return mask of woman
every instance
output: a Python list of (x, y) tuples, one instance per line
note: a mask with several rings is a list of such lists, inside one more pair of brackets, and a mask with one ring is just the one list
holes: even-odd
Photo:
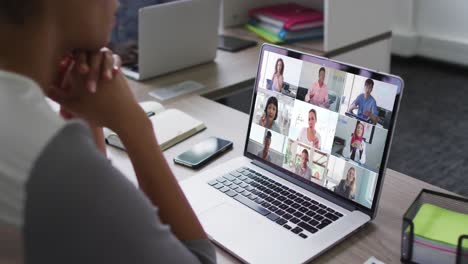
[[(0, 0), (0, 34), (9, 41), (0, 41), (0, 145), (0, 233), (8, 235), (8, 252), (24, 252), (19, 256), (27, 263), (211, 263), (216, 261), (213, 248), (168, 166), (155, 138), (151, 123), (134, 98), (125, 79), (119, 70), (112, 72), (114, 60), (109, 50), (99, 51), (109, 40), (118, 4), (117, 0), (86, 1), (78, 0)], [(90, 128), (94, 127), (95, 134), (102, 143), (102, 126), (110, 128), (118, 134), (124, 145), (132, 162), (141, 190), (134, 187), (102, 154), (95, 143)], [(68, 122), (56, 115), (45, 101), (45, 95), (53, 98), (69, 113), (82, 119)], [(62, 61), (63, 56), (73, 53), (72, 58)], [(4, 246), (0, 251), (3, 257)]]
[(364, 124), (359, 121), (358, 121), (355, 128), (354, 132), (351, 137), (351, 138), (348, 142), (347, 140), (347, 145), (344, 150), (343, 152), (345, 157), (357, 162), (364, 164), (366, 161), (366, 145), (363, 139), (364, 131)]
[(278, 116), (278, 102), (277, 98), (272, 96), (268, 99), (265, 107), (264, 112), (260, 120), (259, 124), (264, 127), (268, 129), (270, 129), (278, 133), (280, 133), (280, 129), (277, 123), (276, 124), (276, 120)]
[(319, 70), (319, 78), (317, 82), (315, 82), (309, 90), (305, 97), (305, 101), (318, 106), (323, 107), (328, 109), (330, 106), (328, 102), (329, 98), (328, 97), (328, 88), (326, 84), (324, 83), (325, 75), (325, 69), (326, 68), (322, 67)]
[(309, 112), (308, 117), (308, 127), (302, 129), (297, 140), (298, 141), (308, 145), (312, 146), (317, 149), (321, 149), (321, 139), (320, 135), (317, 130), (316, 132), (315, 126), (317, 122), (317, 113), (315, 109), (311, 109)]
[(339, 184), (335, 189), (334, 191), (338, 194), (349, 199), (355, 199), (356, 181), (356, 172), (354, 167), (350, 167), (347, 172), (346, 179), (342, 179)]
[(272, 90), (281, 93), (283, 88), (283, 82), (284, 80), (283, 76), (284, 68), (284, 63), (282, 59), (280, 57), (276, 62), (275, 67), (275, 71), (272, 77), (271, 81), (271, 86), (269, 90)]

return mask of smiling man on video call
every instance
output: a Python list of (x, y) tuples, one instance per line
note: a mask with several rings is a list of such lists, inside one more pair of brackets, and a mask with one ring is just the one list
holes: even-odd
[(374, 81), (371, 79), (366, 79), (364, 87), (364, 93), (360, 94), (349, 107), (348, 112), (352, 112), (353, 110), (358, 109), (358, 117), (365, 117), (369, 119), (373, 124), (376, 124), (378, 120), (377, 113), (378, 115), (377, 104), (375, 98), (371, 95), (374, 85)]

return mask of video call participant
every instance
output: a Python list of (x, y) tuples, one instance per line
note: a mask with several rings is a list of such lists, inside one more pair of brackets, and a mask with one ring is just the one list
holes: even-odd
[(364, 164), (366, 160), (366, 145), (363, 139), (364, 131), (365, 131), (364, 124), (358, 121), (355, 128), (354, 132), (352, 135), (350, 140), (349, 140), (344, 152), (343, 151), (344, 156), (358, 162), (362, 164)]
[(320, 135), (317, 130), (316, 132), (315, 126), (317, 121), (317, 113), (315, 109), (311, 109), (309, 112), (308, 117), (308, 127), (302, 129), (297, 140), (298, 141), (308, 145), (312, 146), (317, 149), (320, 149), (321, 145), (321, 139)]
[(272, 77), (270, 87), (268, 87), (268, 90), (272, 90), (281, 93), (283, 88), (284, 82), (283, 71), (284, 73), (284, 62), (280, 57), (276, 62), (275, 67), (275, 71)]
[(305, 97), (305, 101), (312, 104), (322, 107), (327, 108), (327, 110), (330, 106), (328, 102), (329, 99), (328, 94), (328, 88), (326, 84), (324, 82), (326, 71), (324, 67), (319, 68), (319, 80), (312, 85)]
[(308, 166), (309, 158), (309, 154), (307, 150), (305, 149), (303, 149), (301, 156), (301, 161), (300, 163), (296, 165), (295, 172), (297, 174), (302, 177), (306, 179), (311, 180), (312, 174), (311, 168)]
[(378, 114), (377, 108), (377, 104), (375, 98), (371, 95), (374, 85), (373, 79), (367, 79), (365, 82), (365, 88), (364, 93), (360, 94), (353, 102), (347, 112), (352, 112), (353, 110), (358, 109), (358, 117), (365, 118), (363, 119), (370, 120), (374, 124), (376, 124), (378, 120), (377, 114)]
[(269, 152), (271, 142), (272, 134), (270, 131), (267, 131), (267, 132), (264, 139), (263, 146), (263, 150), (259, 151), (257, 155), (258, 156), (263, 159), (271, 162), (271, 158)]
[(278, 114), (278, 100), (276, 97), (272, 96), (267, 101), (264, 111), (264, 113), (261, 118), (259, 124), (260, 125), (268, 129), (270, 129), (278, 133), (280, 133), (280, 128), (276, 122), (276, 121)]
[(338, 186), (336, 186), (334, 192), (346, 198), (351, 199), (355, 199), (356, 179), (356, 172), (354, 167), (350, 167), (347, 172), (346, 179), (342, 179), (340, 182)]

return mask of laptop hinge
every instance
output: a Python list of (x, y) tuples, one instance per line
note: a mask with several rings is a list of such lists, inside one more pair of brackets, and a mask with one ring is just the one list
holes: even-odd
[(358, 208), (351, 203), (348, 203), (324, 191), (320, 190), (320, 188), (315, 187), (298, 180), (287, 174), (275, 169), (268, 165), (258, 161), (259, 160), (253, 160), (251, 163), (267, 171), (292, 183), (325, 199), (329, 201), (350, 211), (358, 210)]

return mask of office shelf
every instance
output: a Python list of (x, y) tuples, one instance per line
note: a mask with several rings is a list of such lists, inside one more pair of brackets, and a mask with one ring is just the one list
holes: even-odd
[[(287, 47), (354, 64), (377, 70), (388, 72), (390, 67), (392, 8), (392, 2), (385, 0), (363, 0), (343, 1), (321, 0), (296, 0), (295, 2), (323, 11), (324, 15), (324, 39), (304, 41), (286, 45)], [(222, 22), (225, 34), (230, 34), (256, 40), (262, 43), (262, 39), (242, 28), (248, 19), (247, 14), (249, 9), (263, 5), (290, 2), (281, 0), (261, 0), (253, 1), (231, 0), (223, 0)]]

